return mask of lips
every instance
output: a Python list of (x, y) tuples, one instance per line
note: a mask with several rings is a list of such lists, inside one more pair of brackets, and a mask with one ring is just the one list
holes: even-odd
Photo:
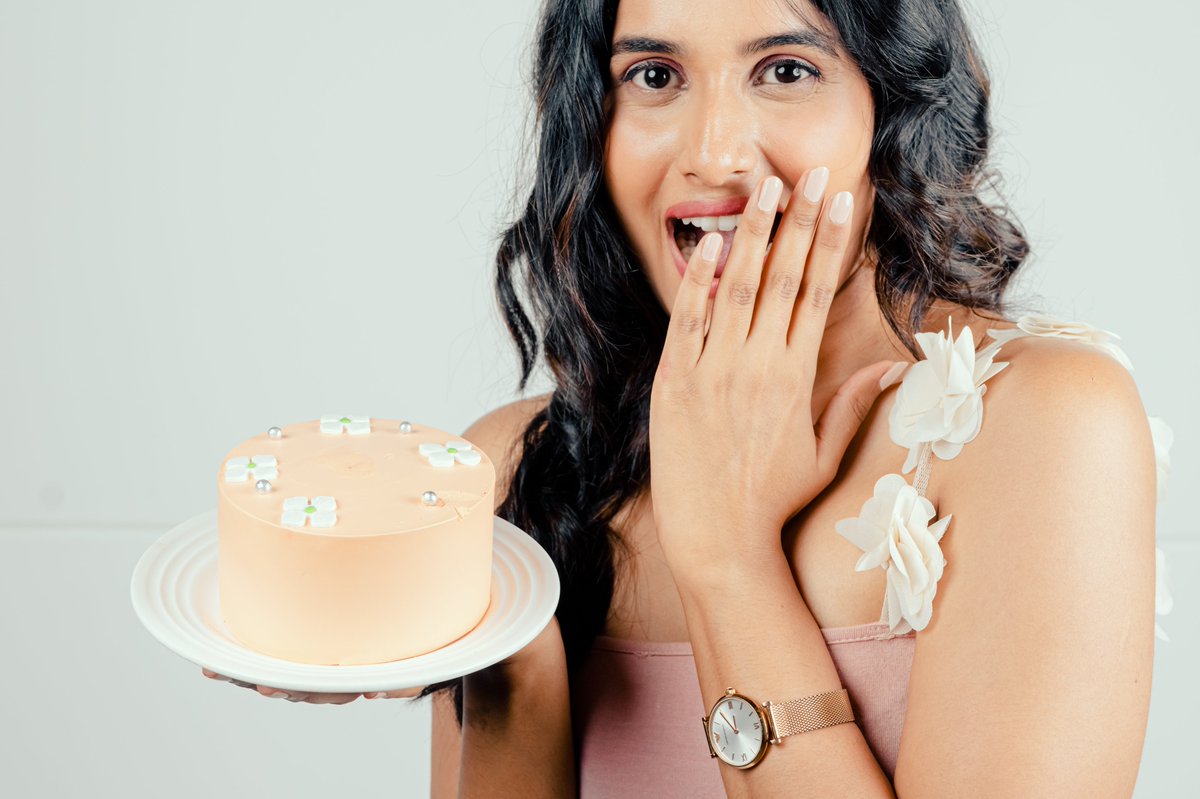
[[(673, 206), (665, 222), (666, 234), (676, 267), (682, 277), (686, 271), (687, 261), (680, 249), (676, 235), (676, 225), (681, 217), (673, 216), (682, 209), (683, 216), (691, 217), (692, 212), (688, 205), (696, 206), (696, 203)], [(714, 277), (719, 278), (724, 271), (736, 231), (718, 231), (723, 239), (721, 251), (718, 256)], [(782, 218), (782, 213), (777, 212), (768, 240), (768, 247), (772, 243)], [(700, 213), (695, 216), (718, 216), (742, 213), (736, 210), (719, 213)], [(705, 209), (714, 207), (713, 203), (707, 203)]]

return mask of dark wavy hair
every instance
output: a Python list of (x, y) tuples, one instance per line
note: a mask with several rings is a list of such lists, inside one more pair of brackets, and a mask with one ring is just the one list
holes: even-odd
[[(607, 71), (618, 0), (546, 0), (541, 10), (534, 67), (537, 144), (532, 187), (518, 219), (501, 234), (496, 260), (495, 286), (506, 324), (520, 353), (522, 392), (538, 359), (539, 338), (556, 386), (548, 403), (524, 428), (521, 454), (498, 514), (531, 535), (552, 557), (562, 582), (557, 613), (570, 674), (574, 673), (605, 626), (614, 590), (616, 547), (624, 545), (612, 524), (614, 517), (649, 488), (648, 399), (670, 316), (650, 287), (603, 182), (603, 167), (612, 85)], [(865, 243), (875, 269), (874, 288), (887, 323), (913, 355), (918, 355), (914, 336), (935, 301), (946, 301), (982, 312), (1003, 313), (1002, 294), (1029, 251), (1026, 239), (1002, 202), (987, 202), (982, 195), (996, 186), (996, 175), (985, 168), (990, 136), (988, 79), (957, 0), (813, 0), (813, 5), (829, 20), (870, 84), (875, 107), (875, 126), (868, 170), (877, 195)], [(452, 689), (458, 722), (462, 723), (462, 677), (427, 686), (417, 698)], [(523, 306), (516, 286), (523, 277), (529, 302)], [(808, 11), (791, 2), (799, 17)]]

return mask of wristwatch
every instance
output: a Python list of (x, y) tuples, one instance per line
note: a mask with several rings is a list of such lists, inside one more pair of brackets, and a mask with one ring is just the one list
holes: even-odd
[(777, 744), (786, 736), (855, 721), (847, 690), (843, 688), (780, 703), (766, 702), (763, 706), (729, 686), (725, 693), (702, 719), (711, 757), (716, 757), (732, 766), (743, 769), (751, 768), (763, 759), (769, 743)]

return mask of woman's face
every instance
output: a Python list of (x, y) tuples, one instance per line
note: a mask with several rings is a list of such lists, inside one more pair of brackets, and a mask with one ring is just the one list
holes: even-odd
[[(805, 0), (797, 2), (808, 20), (801, 20), (783, 0), (620, 0), (610, 63), (612, 112), (606, 145), (605, 180), (620, 218), (659, 300), (670, 313), (696, 234), (687, 230), (676, 240), (677, 219), (739, 215), (757, 184), (769, 174), (780, 177), (784, 185), (782, 210), (805, 171), (823, 165), (830, 169), (825, 202), (841, 189), (854, 193), (852, 242), (843, 265), (843, 280), (859, 256), (864, 228), (874, 200), (866, 171), (873, 129), (873, 103), (868, 83), (842, 46), (832, 26)], [(728, 242), (718, 265), (718, 273), (728, 252)]]

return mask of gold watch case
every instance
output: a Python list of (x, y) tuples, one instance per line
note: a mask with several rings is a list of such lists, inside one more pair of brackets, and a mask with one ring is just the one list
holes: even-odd
[[(723, 695), (714, 702), (707, 715), (702, 717), (702, 722), (711, 757), (718, 758), (723, 762), (735, 768), (744, 769), (752, 768), (762, 760), (771, 742), (778, 742), (767, 711), (756, 701), (749, 697), (736, 691), (733, 687), (728, 687)], [(763, 732), (762, 743), (757, 753), (749, 761), (742, 763), (735, 763), (718, 753), (713, 741), (714, 732), (710, 720), (717, 712), (720, 705), (732, 698), (741, 699), (751, 707), (759, 718)]]

